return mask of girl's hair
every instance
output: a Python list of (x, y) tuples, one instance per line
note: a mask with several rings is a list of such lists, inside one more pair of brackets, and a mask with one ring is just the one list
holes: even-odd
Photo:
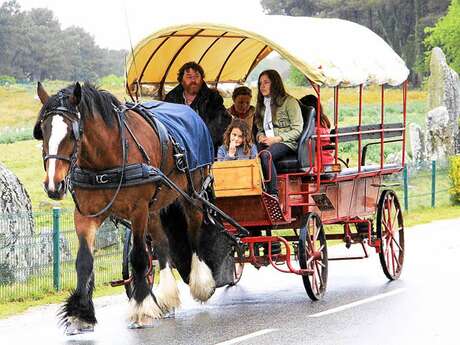
[(241, 86), (236, 88), (235, 88), (233, 92), (232, 97), (233, 101), (235, 101), (235, 100), (238, 96), (243, 95), (252, 97), (252, 93), (251, 89), (245, 86)]
[(231, 133), (234, 128), (238, 128), (242, 132), (243, 140), (242, 147), (243, 145), (243, 151), (245, 155), (248, 155), (250, 152), (252, 141), (251, 134), (248, 126), (246, 122), (240, 119), (236, 118), (232, 120), (232, 121), (225, 131), (223, 138), (224, 146), (228, 151), (230, 144), (230, 139)]
[(258, 91), (256, 107), (256, 114), (259, 118), (263, 118), (263, 115), (261, 111), (262, 107), (264, 103), (264, 97), (260, 90), (260, 80), (263, 75), (267, 76), (271, 82), (270, 92), (271, 92), (270, 96), (273, 104), (277, 107), (281, 106), (285, 100), (286, 96), (288, 95), (284, 87), (280, 74), (275, 70), (265, 70), (259, 75), (258, 82)]
[[(305, 96), (300, 99), (300, 103), (304, 105), (305, 106), (310, 106), (314, 108), (317, 113), (318, 101), (317, 97), (311, 94)], [(322, 105), (320, 104), (320, 125), (329, 129), (331, 128), (331, 124), (330, 121), (323, 111)]]

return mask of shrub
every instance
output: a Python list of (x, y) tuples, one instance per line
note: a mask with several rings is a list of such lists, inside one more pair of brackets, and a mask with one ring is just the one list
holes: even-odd
[(449, 176), (451, 180), (452, 184), (452, 186), (449, 190), (450, 195), (452, 200), (454, 204), (460, 204), (460, 156), (458, 155), (450, 158)]
[(0, 75), (0, 85), (3, 86), (11, 85), (16, 83), (16, 79), (14, 77), (5, 75)]

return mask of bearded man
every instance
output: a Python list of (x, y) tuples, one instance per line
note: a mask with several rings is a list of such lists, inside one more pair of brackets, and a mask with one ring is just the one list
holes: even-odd
[(204, 81), (205, 75), (203, 68), (198, 64), (194, 62), (188, 62), (179, 69), (177, 81), (180, 83), (166, 95), (165, 102), (184, 104), (189, 106), (196, 111), (206, 124), (210, 132), (213, 142), (215, 153), (217, 153), (217, 149), (223, 142), (223, 135), (227, 126), (231, 123), (231, 118), (224, 105), (222, 96), (214, 89), (210, 89)]

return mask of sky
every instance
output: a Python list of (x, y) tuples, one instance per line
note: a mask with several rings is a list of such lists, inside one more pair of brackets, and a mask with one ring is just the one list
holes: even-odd
[[(130, 50), (130, 39), (134, 47), (139, 40), (161, 28), (178, 23), (188, 23), (200, 21), (224, 21), (229, 18), (236, 17), (249, 20), (254, 16), (263, 15), (263, 10), (259, 0), (133, 0), (17, 0), (23, 10), (39, 7), (44, 7), (50, 9), (61, 24), (62, 29), (75, 25), (81, 27), (94, 36), (97, 44), (103, 48)], [(0, 0), (0, 4), (6, 1)]]

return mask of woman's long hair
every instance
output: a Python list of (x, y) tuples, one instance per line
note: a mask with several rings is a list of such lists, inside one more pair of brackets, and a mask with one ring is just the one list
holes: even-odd
[(249, 128), (246, 122), (238, 118), (234, 118), (226, 130), (223, 137), (224, 146), (228, 151), (230, 144), (230, 139), (231, 133), (234, 128), (238, 128), (242, 132), (243, 140), (242, 147), (243, 145), (243, 153), (247, 156), (250, 152), (252, 141), (252, 136), (249, 130)]
[(271, 82), (270, 95), (272, 102), (277, 108), (281, 106), (285, 100), (286, 96), (288, 95), (284, 87), (284, 85), (280, 75), (276, 70), (265, 70), (259, 75), (258, 82), (258, 91), (256, 109), (256, 114), (261, 117), (263, 117), (263, 114), (261, 114), (261, 109), (264, 103), (264, 97), (260, 91), (260, 80), (263, 75), (267, 76)]
[[(318, 106), (318, 98), (311, 94), (303, 97), (298, 101), (305, 106), (310, 106), (314, 108), (317, 114), (318, 110), (317, 108)], [(330, 129), (331, 125), (330, 121), (326, 115), (324, 114), (322, 105), (320, 103), (320, 122), (321, 126)]]

